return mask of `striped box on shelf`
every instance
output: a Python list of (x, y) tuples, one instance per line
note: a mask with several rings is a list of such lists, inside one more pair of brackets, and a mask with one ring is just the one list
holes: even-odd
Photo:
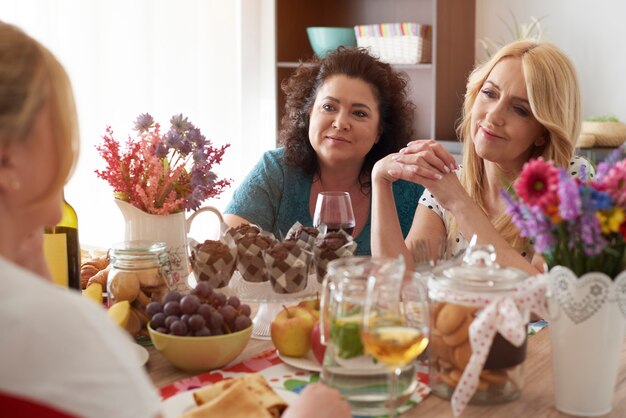
[(371, 25), (358, 25), (354, 27), (358, 46), (368, 48), (370, 53), (378, 57), (381, 61), (393, 64), (407, 64), (430, 63), (432, 59), (431, 52), (432, 29), (431, 25), (414, 23), (383, 23)]

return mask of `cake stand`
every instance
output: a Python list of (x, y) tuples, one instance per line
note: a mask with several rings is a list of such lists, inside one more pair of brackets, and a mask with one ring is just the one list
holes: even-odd
[(307, 286), (301, 291), (288, 294), (280, 294), (275, 292), (272, 287), (270, 281), (262, 282), (258, 283), (248, 282), (243, 279), (239, 271), (235, 271), (227, 287), (229, 294), (237, 296), (243, 303), (259, 303), (258, 310), (253, 320), (253, 329), (252, 338), (266, 340), (271, 339), (270, 330), (270, 324), (278, 312), (283, 309), (283, 305), (314, 297), (321, 293), (321, 285), (317, 280), (315, 269), (310, 269), (307, 281)]

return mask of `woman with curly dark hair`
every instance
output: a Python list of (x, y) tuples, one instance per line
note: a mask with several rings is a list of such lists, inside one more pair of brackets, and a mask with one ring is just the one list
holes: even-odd
[[(254, 223), (280, 237), (297, 221), (310, 226), (318, 193), (325, 191), (345, 191), (350, 194), (356, 220), (354, 234), (357, 245), (356, 254), (370, 255), (371, 172), (376, 161), (401, 149), (411, 139), (415, 107), (408, 97), (407, 76), (373, 57), (364, 49), (340, 47), (323, 58), (313, 58), (310, 62), (304, 63), (281, 86), (286, 96), (285, 114), (282, 119), (279, 136), (282, 147), (266, 152), (233, 195), (233, 199), (225, 210), (225, 220), (231, 227), (246, 222)], [(394, 182), (393, 189), (399, 219), (403, 220), (402, 229), (404, 234), (408, 233), (422, 187), (412, 182)]]

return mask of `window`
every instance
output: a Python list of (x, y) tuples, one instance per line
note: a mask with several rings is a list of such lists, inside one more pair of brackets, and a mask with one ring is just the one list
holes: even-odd
[[(104, 166), (95, 148), (109, 124), (120, 141), (132, 132), (133, 121), (139, 113), (149, 112), (164, 126), (169, 126), (169, 117), (182, 112), (216, 144), (231, 144), (219, 169), (220, 175), (239, 181), (259, 158), (261, 152), (275, 146), (274, 126), (269, 126), (267, 121), (274, 121), (274, 86), (261, 79), (273, 80), (272, 68), (264, 64), (263, 57), (269, 54), (269, 63), (273, 62), (273, 32), (258, 33), (266, 26), (273, 28), (273, 17), (265, 24), (262, 20), (273, 14), (273, 3), (260, 0), (160, 0), (95, 0), (91, 1), (71, 0), (0, 0), (3, 20), (17, 25), (50, 49), (65, 66), (73, 85), (81, 131), (81, 153), (75, 174), (66, 187), (66, 197), (78, 213), (81, 244), (107, 248), (124, 237), (123, 217), (113, 202), (112, 190), (106, 182), (96, 177), (94, 170)], [(233, 187), (221, 197), (205, 203), (224, 209)]]

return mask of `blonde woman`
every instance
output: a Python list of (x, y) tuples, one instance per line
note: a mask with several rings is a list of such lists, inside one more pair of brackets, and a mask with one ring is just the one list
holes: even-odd
[[(46, 48), (14, 26), (0, 22), (0, 319), (3, 326), (0, 341), (0, 409), (2, 416), (134, 418), (160, 416), (160, 398), (140, 363), (128, 334), (110, 320), (104, 310), (75, 292), (54, 286), (43, 277), (41, 235), (45, 226), (56, 224), (61, 217), (62, 189), (76, 162), (78, 150), (78, 131), (74, 101), (69, 79), (61, 64)], [(349, 407), (338, 392), (320, 384), (311, 384), (288, 409), (284, 416), (292, 418), (325, 417), (351, 417)]]
[[(457, 132), (463, 143), (463, 168), (458, 167), (453, 156), (440, 144), (432, 140), (413, 141), (398, 153), (387, 157), (376, 164), (373, 175), (372, 253), (378, 255), (405, 255), (410, 262), (417, 240), (447, 240), (447, 253), (454, 255), (464, 250), (470, 238), (476, 234), (479, 243), (494, 245), (500, 265), (519, 268), (535, 275), (541, 266), (541, 259), (533, 255), (527, 240), (521, 238), (505, 212), (506, 205), (499, 192), (517, 178), (525, 162), (536, 157), (552, 160), (575, 175), (585, 166), (588, 173), (593, 172), (590, 164), (582, 158), (574, 157), (575, 142), (580, 128), (580, 93), (575, 70), (569, 59), (553, 44), (524, 40), (506, 45), (488, 61), (474, 70), (468, 80), (461, 122)], [(419, 202), (410, 231), (405, 241), (399, 232), (398, 220), (392, 205), (391, 184), (399, 178), (423, 184), (426, 188)]]
[(56, 224), (61, 216), (62, 189), (76, 162), (79, 142), (75, 108), (71, 86), (66, 73), (58, 61), (46, 48), (14, 26), (0, 22), (0, 231), (0, 320), (4, 325), (0, 346), (0, 409), (9, 416), (80, 417), (158, 417), (160, 399), (138, 360), (130, 338), (107, 317), (103, 309), (83, 298), (76, 292), (56, 287), (36, 273), (40, 269), (42, 256), (41, 245), (35, 247), (45, 226)]

